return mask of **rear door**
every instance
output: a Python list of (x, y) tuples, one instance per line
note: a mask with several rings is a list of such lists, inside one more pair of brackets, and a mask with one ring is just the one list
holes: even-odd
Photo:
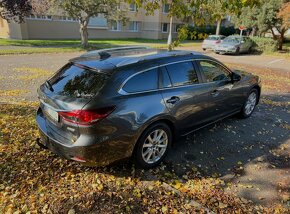
[(165, 103), (170, 113), (176, 120), (176, 125), (182, 132), (184, 134), (188, 132), (197, 127), (204, 122), (206, 112), (208, 107), (207, 92), (206, 86), (204, 84), (200, 84), (201, 78), (196, 70), (191, 60), (169, 64), (160, 68), (162, 73), (162, 82), (161, 86), (162, 90), (162, 95)]

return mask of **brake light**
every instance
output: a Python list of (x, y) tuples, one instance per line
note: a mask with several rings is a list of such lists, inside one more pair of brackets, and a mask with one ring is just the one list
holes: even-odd
[(114, 111), (115, 107), (105, 107), (107, 108), (102, 108), (95, 110), (75, 110), (67, 112), (58, 112), (59, 116), (64, 120), (75, 124), (84, 125), (89, 125), (95, 123), (100, 120), (105, 118), (111, 113)]

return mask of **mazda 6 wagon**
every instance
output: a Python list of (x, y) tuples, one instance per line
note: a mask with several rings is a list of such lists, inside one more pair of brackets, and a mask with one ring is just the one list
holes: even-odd
[(37, 142), (41, 147), (46, 148), (64, 158), (92, 165), (102, 165), (111, 163), (121, 159), (131, 157), (139, 167), (148, 168), (158, 165), (165, 157), (175, 139), (229, 116), (237, 114), (245, 118), (251, 115), (259, 101), (261, 90), (261, 83), (259, 77), (240, 71), (233, 71), (217, 60), (199, 53), (183, 51), (165, 51), (139, 47), (127, 47), (90, 52), (79, 57), (72, 59), (37, 89), (40, 103), (36, 118), (41, 137)]

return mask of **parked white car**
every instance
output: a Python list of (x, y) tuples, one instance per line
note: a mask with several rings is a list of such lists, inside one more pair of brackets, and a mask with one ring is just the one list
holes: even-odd
[(221, 43), (221, 41), (225, 38), (226, 38), (225, 36), (221, 35), (211, 35), (203, 41), (202, 46), (202, 48), (205, 52), (207, 49), (214, 50), (215, 46), (220, 43)]

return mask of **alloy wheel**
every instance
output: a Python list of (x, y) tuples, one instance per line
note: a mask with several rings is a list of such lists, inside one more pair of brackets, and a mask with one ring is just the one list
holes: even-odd
[(257, 94), (254, 92), (252, 92), (248, 97), (245, 107), (245, 113), (246, 115), (250, 115), (253, 111), (256, 105), (257, 99)]
[(153, 131), (148, 135), (143, 144), (142, 151), (142, 158), (147, 164), (151, 164), (155, 163), (161, 159), (165, 153), (167, 149), (168, 145), (168, 138), (167, 134), (164, 130), (160, 129), (157, 129)]

